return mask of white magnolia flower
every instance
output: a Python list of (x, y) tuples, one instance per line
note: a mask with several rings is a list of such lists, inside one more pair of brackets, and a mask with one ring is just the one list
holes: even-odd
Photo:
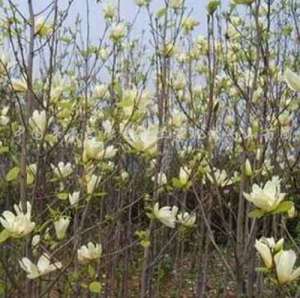
[(78, 202), (80, 198), (80, 191), (76, 191), (78, 192), (74, 192), (71, 194), (69, 194), (69, 202), (71, 206), (73, 206), (77, 205)]
[(272, 255), (270, 247), (266, 244), (260, 241), (256, 240), (255, 247), (259, 253), (266, 267), (266, 268), (270, 269), (272, 267), (273, 263), (272, 259)]
[(273, 253), (275, 253), (281, 250), (283, 246), (284, 240), (283, 238), (278, 241), (275, 244), (275, 241), (273, 237), (269, 238), (262, 237), (260, 240), (256, 240), (255, 245), (255, 247), (260, 255), (266, 267), (266, 268), (270, 269), (273, 265)]
[(155, 146), (157, 142), (158, 138), (158, 132), (157, 127), (151, 127), (147, 129), (146, 128), (142, 128), (139, 130), (134, 130), (132, 129), (128, 131), (128, 135), (127, 140), (136, 150), (141, 151), (147, 151), (152, 150)]
[(184, 28), (185, 33), (188, 33), (194, 30), (199, 24), (199, 22), (193, 18), (189, 17), (187, 17), (183, 20), (182, 24), (183, 30)]
[(49, 36), (52, 32), (53, 30), (53, 26), (50, 24), (46, 22), (46, 20), (40, 17), (35, 20), (35, 34), (41, 37), (45, 37)]
[(127, 171), (123, 170), (122, 169), (121, 176), (122, 180), (124, 180), (124, 181), (128, 179), (129, 175)]
[(161, 208), (159, 208), (159, 204), (158, 202), (154, 205), (153, 212), (155, 218), (162, 222), (165, 225), (171, 228), (175, 228), (177, 211), (178, 211), (178, 207), (176, 206), (171, 207), (169, 206), (165, 206)]
[(148, 6), (151, 0), (135, 0), (137, 6), (141, 7)]
[(103, 153), (103, 157), (109, 159), (114, 157), (117, 151), (115, 147), (113, 145), (109, 145), (111, 146), (107, 146), (104, 150)]
[(126, 27), (124, 23), (120, 23), (115, 25), (114, 25), (111, 30), (110, 34), (110, 38), (114, 43), (118, 42), (124, 38), (127, 32)]
[(250, 159), (246, 159), (244, 167), (245, 167), (245, 175), (249, 177), (253, 175), (253, 173), (250, 161), (248, 160)]
[(32, 184), (34, 182), (37, 172), (37, 164), (35, 163), (33, 163), (27, 166), (27, 170), (26, 177), (27, 175), (26, 181), (27, 179), (27, 184)]
[(117, 13), (117, 8), (113, 5), (110, 3), (106, 5), (103, 9), (103, 13), (104, 17), (106, 20), (110, 20), (114, 19)]
[(50, 258), (47, 254), (43, 254), (39, 259), (36, 266), (30, 259), (26, 257), (22, 258), (23, 259), (19, 261), (19, 263), (21, 267), (27, 274), (27, 278), (32, 279), (34, 279), (38, 277), (49, 273), (58, 269), (62, 268), (62, 266), (61, 262), (56, 262), (52, 264), (50, 264)]
[(12, 66), (10, 62), (9, 57), (2, 53), (0, 55), (0, 77), (7, 74), (8, 69)]
[(63, 161), (59, 162), (57, 166), (51, 164), (51, 168), (53, 169), (55, 175), (58, 177), (66, 178), (67, 177), (73, 172), (72, 164), (69, 162), (65, 164), (66, 163), (62, 162)]
[(1, 112), (0, 119), (0, 125), (4, 126), (8, 124), (10, 120), (11, 119), (7, 116), (9, 109), (9, 108), (10, 107), (6, 106), (4, 107), (3, 107)]
[(39, 234), (35, 235), (34, 235), (32, 239), (32, 242), (31, 243), (33, 248), (35, 248), (40, 242), (41, 238)]
[(170, 0), (170, 7), (174, 9), (180, 9), (182, 7), (184, 0)]
[(18, 205), (15, 204), (14, 207), (16, 214), (15, 214), (10, 211), (5, 211), (2, 213), (2, 217), (0, 217), (0, 221), (5, 230), (9, 233), (10, 236), (15, 238), (22, 237), (30, 233), (34, 229), (35, 225), (35, 223), (31, 221), (31, 205), (28, 201), (26, 204), (27, 205), (27, 209), (26, 213), (22, 210), (21, 203)]
[(94, 192), (100, 181), (100, 177), (93, 174), (92, 176), (87, 176), (87, 192), (88, 194), (92, 194)]
[(96, 140), (96, 138), (92, 138), (90, 139), (86, 139), (84, 142), (83, 161), (85, 162), (91, 159), (98, 159), (101, 151), (103, 150), (103, 143), (99, 141)]
[(23, 93), (27, 91), (27, 83), (25, 79), (13, 79), (11, 83), (12, 84), (12, 88), (14, 91), (15, 92), (19, 93)]
[(87, 245), (83, 245), (78, 249), (77, 253), (78, 259), (80, 263), (87, 263), (93, 260), (98, 259), (101, 257), (102, 252), (102, 248), (101, 244), (94, 244), (91, 242), (90, 241)]
[(210, 181), (212, 183), (216, 183), (218, 186), (223, 187), (227, 186), (233, 183), (232, 179), (228, 178), (226, 171), (224, 169), (222, 170), (214, 168), (213, 169), (213, 176), (211, 173), (207, 173), (207, 177)]
[(107, 134), (111, 134), (113, 131), (113, 125), (111, 121), (110, 120), (106, 120), (102, 122), (102, 126), (104, 130), (105, 133)]
[(295, 73), (289, 69), (287, 69), (284, 74), (284, 76), (285, 80), (288, 85), (292, 90), (300, 92), (300, 76)]
[(180, 170), (179, 175), (179, 179), (181, 183), (186, 184), (187, 184), (187, 183), (189, 179), (191, 170), (185, 167), (181, 167)]
[(55, 221), (54, 224), (56, 235), (57, 239), (61, 240), (65, 238), (65, 235), (68, 227), (70, 223), (70, 218), (66, 217), (60, 217), (59, 220)]
[(251, 202), (257, 207), (262, 210), (266, 212), (269, 212), (275, 210), (284, 198), (285, 197), (285, 193), (281, 193), (280, 190), (280, 179), (276, 176), (271, 179), (273, 180), (267, 182), (263, 188), (262, 188), (256, 184), (254, 184), (252, 188), (252, 192), (250, 194), (244, 193), (245, 198), (249, 201)]
[(193, 213), (191, 214), (187, 212), (180, 212), (182, 213), (178, 213), (177, 217), (177, 221), (181, 224), (186, 227), (193, 227), (196, 221), (196, 214)]
[(47, 119), (46, 112), (45, 110), (41, 111), (35, 110), (29, 120), (29, 124), (33, 131), (40, 135), (43, 135), (45, 132), (47, 128)]
[(294, 218), (297, 214), (294, 204), (288, 211), (287, 213), (289, 218)]
[(300, 275), (300, 267), (299, 267), (295, 270), (294, 271), (294, 266), (296, 262), (296, 253), (292, 250), (288, 250), (286, 251), (282, 251), (276, 254), (274, 258), (274, 262), (275, 262), (278, 281), (281, 284), (285, 284), (293, 281), (297, 279)]
[(92, 139), (86, 139), (84, 142), (83, 161), (86, 162), (89, 160), (96, 159), (106, 158), (110, 158), (114, 157), (116, 153), (116, 149), (111, 145), (104, 148), (104, 144), (102, 142), (98, 141), (94, 138), (90, 138)]
[(94, 89), (94, 93), (93, 95), (98, 98), (100, 99), (107, 98), (105, 97), (109, 94), (108, 90), (109, 92), (107, 84), (98, 84), (100, 85), (96, 85)]
[[(161, 172), (159, 172), (157, 178), (158, 187), (159, 186), (161, 186), (167, 183), (167, 178), (165, 173)], [(155, 176), (153, 176), (152, 179), (153, 183), (155, 180)]]

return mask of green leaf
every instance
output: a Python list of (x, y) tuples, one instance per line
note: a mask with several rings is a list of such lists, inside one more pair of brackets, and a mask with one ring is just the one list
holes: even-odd
[(60, 200), (67, 200), (68, 198), (68, 193), (62, 192), (63, 193), (58, 193), (57, 196)]
[(10, 234), (6, 229), (4, 230), (0, 233), (0, 243), (2, 243), (6, 241), (10, 236)]
[(283, 201), (285, 202), (281, 202), (277, 208), (273, 211), (271, 213), (273, 214), (284, 213), (289, 211), (294, 205), (295, 204), (291, 201)]
[(19, 167), (15, 167), (11, 169), (10, 169), (6, 176), (6, 181), (9, 182), (16, 180), (18, 176), (20, 171)]
[(165, 15), (167, 11), (167, 9), (166, 8), (162, 8), (160, 9), (156, 12), (156, 16), (157, 18), (161, 18), (161, 17), (165, 16)]
[(147, 239), (140, 241), (141, 246), (145, 248), (149, 247), (151, 244), (150, 240), (145, 240)]
[(34, 181), (35, 178), (34, 175), (30, 174), (32, 173), (27, 173), (27, 185), (31, 185)]
[(89, 265), (88, 267), (88, 271), (89, 275), (91, 278), (95, 278), (96, 276), (96, 272), (94, 268), (92, 267), (94, 266)]
[(179, 188), (179, 189), (183, 187), (185, 184), (179, 179), (174, 177), (172, 180), (172, 184), (175, 188)]
[(259, 267), (255, 268), (255, 271), (258, 272), (266, 273), (269, 272), (269, 269), (264, 267)]
[(220, 4), (220, 1), (218, 0), (213, 0), (209, 1), (209, 2), (207, 7), (208, 13), (212, 15), (216, 10)]
[(248, 217), (253, 218), (260, 218), (266, 213), (262, 210), (260, 209), (255, 209), (253, 210), (248, 213)]
[(5, 294), (6, 284), (1, 282), (0, 285), (0, 295), (4, 295)]
[(7, 153), (9, 150), (10, 149), (6, 146), (2, 147), (0, 149), (0, 154)]
[(89, 284), (89, 288), (90, 292), (95, 293), (101, 293), (102, 287), (100, 282), (94, 281), (95, 282), (92, 282)]
[(255, 1), (253, 0), (234, 0), (235, 5), (236, 4), (249, 5), (253, 3)]

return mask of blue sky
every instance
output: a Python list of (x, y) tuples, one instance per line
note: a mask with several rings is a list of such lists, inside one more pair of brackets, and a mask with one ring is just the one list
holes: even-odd
[[(96, 3), (96, 0), (75, 0), (73, 4), (67, 21), (68, 25), (72, 25), (78, 15), (85, 21), (86, 19), (86, 1), (89, 1), (92, 39), (97, 40), (103, 31), (104, 25), (101, 9), (102, 9), (102, 5)], [(188, 11), (192, 11), (192, 16), (198, 20), (200, 24), (197, 31), (200, 33), (206, 33), (206, 7), (209, 0), (186, 0), (186, 6)], [(134, 0), (121, 0), (121, 17), (129, 21), (133, 19), (138, 8), (135, 4)], [(135, 28), (140, 30), (147, 29), (148, 25), (148, 18), (145, 12), (143, 10), (136, 21)], [(53, 1), (48, 0), (33, 0), (35, 8), (35, 13), (43, 9)], [(151, 5), (152, 12), (162, 7), (163, 0), (152, 0)], [(27, 10), (27, 0), (14, 0), (25, 14)], [(64, 8), (68, 2), (68, 0), (58, 0), (60, 8)], [(112, 0), (103, 0), (102, 3), (117, 3)], [(222, 0), (223, 7), (229, 0)]]

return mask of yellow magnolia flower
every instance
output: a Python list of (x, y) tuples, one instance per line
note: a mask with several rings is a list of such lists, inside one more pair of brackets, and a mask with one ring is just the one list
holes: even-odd
[[(166, 184), (167, 184), (167, 178), (165, 173), (161, 172), (159, 172), (157, 176), (157, 180), (158, 186), (162, 186)], [(152, 179), (153, 183), (155, 180), (155, 176), (153, 176)]]
[(170, 0), (169, 4), (171, 8), (175, 9), (175, 10), (179, 9), (183, 6), (184, 0)]
[(184, 28), (185, 33), (188, 33), (194, 30), (199, 24), (199, 22), (194, 19), (190, 17), (186, 17), (183, 21), (182, 24), (183, 30)]
[(86, 139), (84, 142), (83, 161), (86, 162), (90, 160), (96, 159), (107, 158), (112, 158), (116, 153), (116, 149), (112, 145), (105, 148), (103, 142), (98, 141), (94, 138), (90, 138), (92, 139)]
[(60, 178), (60, 177), (65, 178), (72, 174), (73, 170), (72, 164), (70, 162), (66, 163), (62, 162), (59, 162), (57, 166), (51, 164), (52, 171), (53, 170), (55, 175)]
[(128, 142), (133, 147), (137, 150), (140, 151), (148, 151), (152, 152), (155, 148), (158, 138), (158, 130), (156, 126), (152, 126), (154, 127), (149, 127), (147, 130), (146, 128), (134, 129), (128, 130), (126, 138)]
[(191, 171), (189, 168), (185, 167), (181, 167), (179, 172), (179, 176), (178, 178), (180, 182), (184, 185), (188, 183), (189, 179), (190, 179)]
[(100, 85), (96, 85), (94, 89), (93, 96), (100, 99), (106, 98), (109, 93), (108, 86), (105, 84), (98, 84)]
[(77, 251), (77, 256), (80, 263), (87, 263), (93, 260), (98, 259), (101, 257), (102, 252), (102, 248), (101, 244), (95, 244), (91, 242), (90, 242), (86, 245), (82, 245)]
[(281, 193), (280, 190), (280, 179), (276, 176), (272, 178), (272, 180), (267, 182), (263, 188), (259, 186), (255, 183), (252, 188), (252, 192), (250, 194), (246, 193), (244, 193), (245, 198), (250, 202), (260, 209), (266, 212), (270, 212), (275, 210), (284, 199), (285, 197), (285, 193)]
[(245, 175), (249, 177), (253, 175), (253, 173), (250, 161), (248, 160), (250, 159), (246, 159), (244, 167), (245, 167)]
[(3, 54), (0, 54), (0, 77), (6, 75), (6, 74), (8, 70), (9, 67), (10, 69), (10, 64), (8, 58), (8, 57)]
[(115, 6), (110, 3), (106, 5), (103, 9), (103, 14), (105, 19), (108, 20), (112, 20), (116, 17), (117, 13), (117, 10)]
[(178, 213), (177, 218), (178, 223), (179, 223), (185, 227), (193, 227), (196, 221), (196, 214), (193, 213), (191, 214), (187, 212), (180, 212), (182, 213)]
[(159, 204), (158, 202), (154, 205), (153, 212), (153, 213), (156, 219), (157, 219), (161, 222), (168, 227), (173, 228), (175, 228), (176, 220), (176, 216), (178, 209), (178, 207), (176, 206), (171, 207), (169, 206), (165, 206), (161, 208), (159, 208)]
[(43, 18), (39, 18), (35, 20), (35, 34), (42, 38), (47, 37), (53, 32), (53, 26), (48, 23)]
[(91, 159), (98, 159), (99, 157), (99, 152), (103, 150), (103, 143), (98, 141), (94, 138), (90, 139), (86, 139), (84, 142), (83, 161), (86, 162)]
[(35, 234), (32, 238), (32, 241), (31, 242), (32, 248), (36, 248), (40, 242), (41, 238), (39, 234), (36, 235)]
[(213, 173), (207, 173), (207, 177), (212, 184), (216, 183), (218, 186), (223, 187), (230, 185), (233, 183), (233, 180), (228, 177), (226, 172), (224, 169), (222, 170), (214, 168), (212, 169)]
[(295, 91), (300, 92), (300, 76), (295, 73), (289, 69), (287, 69), (284, 74), (284, 77), (286, 82), (291, 89)]
[(279, 284), (286, 284), (291, 282), (299, 278), (300, 274), (300, 267), (298, 267), (295, 271), (294, 266), (296, 262), (296, 253), (292, 250), (288, 250), (286, 251), (282, 251), (276, 254), (274, 258), (274, 260), (276, 267), (276, 271)]
[(22, 210), (21, 203), (18, 205), (14, 204), (15, 213), (17, 214), (15, 214), (10, 211), (5, 211), (2, 213), (2, 217), (0, 217), (0, 221), (5, 230), (7, 231), (10, 237), (17, 238), (25, 236), (30, 233), (31, 233), (35, 226), (35, 223), (31, 221), (31, 206), (30, 202), (26, 202), (27, 208), (26, 213)]
[(110, 39), (115, 43), (120, 42), (125, 36), (127, 32), (127, 31), (126, 27), (124, 23), (120, 23), (118, 24), (113, 26), (110, 33)]
[(275, 241), (273, 237), (269, 238), (262, 237), (260, 240), (256, 240), (255, 245), (255, 247), (260, 255), (265, 265), (268, 269), (272, 268), (273, 264), (273, 254), (275, 251), (275, 253), (281, 250), (283, 246), (284, 240), (283, 238), (278, 241), (275, 244)]
[(47, 120), (46, 111), (41, 111), (35, 110), (29, 120), (29, 124), (33, 131), (38, 134), (42, 136), (45, 132), (47, 128)]
[(32, 279), (34, 279), (38, 277), (49, 273), (58, 269), (62, 268), (62, 263), (60, 262), (56, 262), (52, 264), (50, 262), (50, 258), (47, 254), (43, 254), (39, 259), (36, 266), (30, 259), (26, 257), (22, 258), (19, 262), (19, 263), (21, 267), (27, 274), (27, 278)]
[(80, 191), (76, 191), (78, 192), (74, 192), (71, 194), (69, 194), (69, 202), (71, 206), (75, 206), (77, 205), (80, 198)]
[(93, 174), (92, 176), (87, 176), (87, 192), (88, 194), (92, 194), (94, 192), (100, 181), (100, 177)]
[(66, 232), (70, 223), (70, 218), (66, 217), (60, 217), (59, 220), (58, 220), (54, 222), (54, 226), (56, 234), (57, 239), (60, 240), (64, 239), (66, 234)]
[(23, 93), (27, 91), (27, 83), (25, 79), (16, 79), (11, 82), (13, 91), (20, 93)]
[(148, 6), (149, 5), (151, 0), (135, 0), (136, 5), (140, 7)]

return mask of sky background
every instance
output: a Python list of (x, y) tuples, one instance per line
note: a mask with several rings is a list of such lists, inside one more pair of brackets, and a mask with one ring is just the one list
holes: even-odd
[[(67, 24), (71, 26), (73, 25), (78, 14), (82, 19), (84, 23), (86, 20), (86, 1), (88, 1), (90, 8), (91, 39), (97, 41), (103, 32), (104, 24), (102, 10), (103, 4), (96, 3), (96, 0), (75, 0), (72, 6), (68, 17)], [(197, 29), (197, 33), (206, 33), (206, 7), (209, 0), (186, 0), (187, 11), (192, 13), (191, 14), (200, 24)], [(121, 0), (121, 18), (130, 22), (133, 20), (138, 9), (134, 0)], [(148, 23), (148, 16), (143, 8), (135, 24), (135, 30), (140, 31), (149, 28)], [(33, 0), (36, 13), (42, 10), (53, 1), (50, 0)], [(150, 7), (152, 11), (156, 11), (163, 6), (163, 0), (152, 0)], [(21, 10), (26, 14), (28, 14), (27, 1), (25, 0), (14, 0), (18, 4)], [(69, 0), (58, 0), (59, 6), (61, 8), (65, 8)], [(221, 0), (223, 8), (227, 6), (229, 0)], [(115, 3), (118, 1), (108, 0), (102, 0), (103, 3)]]

